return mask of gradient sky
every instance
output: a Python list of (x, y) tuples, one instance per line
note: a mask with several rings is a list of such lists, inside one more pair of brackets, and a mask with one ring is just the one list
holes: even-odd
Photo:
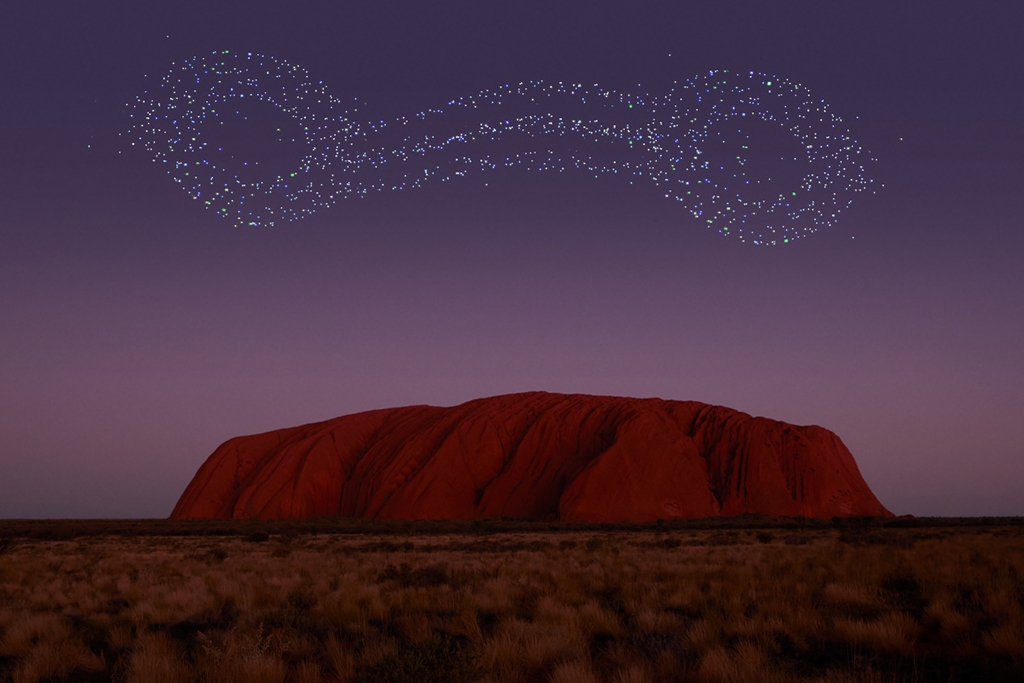
[[(451, 405), (482, 396), (533, 390), (698, 400), (798, 424), (822, 424), (843, 438), (879, 499), (895, 513), (923, 515), (1024, 515), (1024, 67), (1018, 35), (1024, 16), (1021, 3), (764, 2), (270, 3), (84, 3), (42, 1), (5, 7), (0, 33), (0, 517), (164, 517), (205, 458), (226, 438), (377, 408), (413, 404)], [(506, 83), (530, 79), (590, 83), (621, 90), (661, 92), (670, 82), (714, 69), (754, 70), (789, 78), (824, 98), (874, 156), (875, 195), (860, 195), (836, 225), (784, 247), (756, 247), (713, 233), (656, 192), (586, 175), (502, 173), (491, 179), (348, 200), (301, 221), (261, 229), (237, 228), (194, 201), (142, 152), (118, 136), (131, 125), (123, 107), (175, 61), (215, 50), (264, 52), (303, 66), (339, 97), (359, 98), (368, 112), (388, 120)]]

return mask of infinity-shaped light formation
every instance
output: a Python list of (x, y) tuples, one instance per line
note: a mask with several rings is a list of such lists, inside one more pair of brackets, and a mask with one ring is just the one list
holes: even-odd
[(387, 190), (398, 190), (504, 168), (620, 176), (630, 184), (652, 183), (665, 197), (679, 201), (700, 222), (721, 233), (758, 244), (781, 244), (834, 224), (839, 213), (872, 184), (865, 167), (873, 161), (823, 101), (813, 100), (803, 86), (765, 74), (716, 71), (678, 83), (664, 96), (635, 95), (576, 84), (530, 81), (482, 92), (391, 121), (356, 121), (357, 107), (348, 108), (303, 69), (285, 61), (252, 53), (236, 55), (225, 52), (188, 60), (165, 75), (156, 87), (128, 103), (133, 122), (130, 133), (194, 198), (239, 225), (270, 226), (309, 215), (342, 199)]

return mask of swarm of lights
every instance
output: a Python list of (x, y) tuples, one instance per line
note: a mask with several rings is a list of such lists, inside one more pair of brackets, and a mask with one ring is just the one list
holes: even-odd
[(765, 246), (786, 243), (833, 224), (857, 193), (870, 189), (866, 168), (873, 160), (822, 100), (814, 100), (803, 86), (766, 74), (716, 71), (679, 82), (664, 95), (638, 95), (576, 84), (527, 81), (452, 100), (444, 105), (388, 121), (357, 121), (358, 106), (348, 107), (300, 67), (270, 56), (222, 52), (177, 64), (151, 89), (129, 102), (132, 144), (141, 144), (197, 201), (240, 226), (271, 226), (310, 215), (344, 198), (411, 188), (502, 168), (620, 176), (631, 184), (650, 183), (665, 197), (679, 202), (699, 222), (720, 233)]

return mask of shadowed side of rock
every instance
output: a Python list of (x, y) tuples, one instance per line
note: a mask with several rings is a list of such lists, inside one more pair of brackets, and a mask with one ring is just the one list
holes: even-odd
[(448, 408), (417, 406), (372, 411), (282, 430), (231, 439), (218, 448), (201, 467), (173, 510), (171, 518), (306, 518), (329, 515), (383, 519), (518, 517), (551, 520), (608, 522), (751, 514), (820, 517), (869, 515), (889, 516), (862, 478), (851, 454), (832, 432), (817, 426), (802, 427), (750, 416), (728, 408), (691, 402), (532, 392), (481, 399)]

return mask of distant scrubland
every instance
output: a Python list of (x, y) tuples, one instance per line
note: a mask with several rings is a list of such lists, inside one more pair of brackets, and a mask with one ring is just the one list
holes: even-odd
[(1024, 527), (1019, 520), (838, 520), (834, 523), (747, 519), (654, 525), (572, 526), (516, 522), (374, 524), (349, 520), (321, 520), (307, 523), (157, 522), (0, 522), (0, 682), (87, 681), (162, 683), (402, 682), (585, 683), (820, 681), (1024, 681)]

